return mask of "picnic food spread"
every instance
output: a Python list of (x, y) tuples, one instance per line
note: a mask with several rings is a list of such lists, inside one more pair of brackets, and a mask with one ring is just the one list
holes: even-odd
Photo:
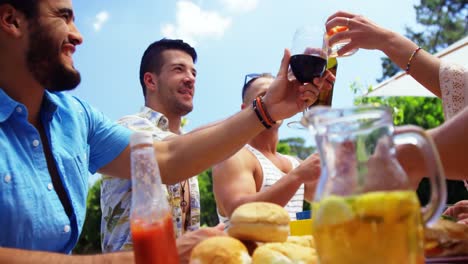
[[(242, 205), (233, 212), (231, 220), (232, 225), (228, 230), (228, 236), (208, 238), (197, 245), (192, 252), (190, 264), (231, 263), (235, 264), (282, 263), (293, 263), (314, 264), (319, 262), (313, 235), (295, 236), (288, 236), (289, 228), (289, 217), (284, 208), (275, 204), (263, 202), (255, 202)], [(425, 237), (425, 258), (468, 255), (468, 226), (445, 219), (440, 219), (433, 225), (424, 229)]]
[(315, 250), (313, 247), (314, 243), (312, 235), (302, 236), (288, 236), (290, 219), (286, 210), (282, 207), (273, 203), (259, 202), (254, 202), (239, 206), (233, 213), (231, 217), (231, 225), (228, 231), (229, 236), (208, 238), (200, 243), (193, 249), (190, 262), (192, 264), (225, 263), (237, 263), (241, 264), (248, 263), (294, 263), (313, 264), (317, 263), (317, 258)]
[(444, 219), (439, 219), (433, 226), (425, 228), (425, 253), (426, 257), (439, 257), (463, 255), (468, 255), (468, 225), (460, 224), (450, 220)]

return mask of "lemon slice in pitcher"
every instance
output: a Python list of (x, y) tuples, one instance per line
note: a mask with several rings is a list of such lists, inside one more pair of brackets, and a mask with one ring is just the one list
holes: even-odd
[(334, 196), (330, 196), (325, 198), (319, 203), (314, 206), (317, 210), (314, 219), (314, 227), (318, 227), (322, 226), (339, 224), (345, 222), (352, 220), (355, 216), (353, 209), (344, 198)]

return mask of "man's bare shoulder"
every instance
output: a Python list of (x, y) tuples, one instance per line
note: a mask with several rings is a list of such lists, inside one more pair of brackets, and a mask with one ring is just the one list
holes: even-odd
[(256, 160), (254, 155), (245, 147), (244, 147), (230, 157), (214, 166), (214, 169), (222, 169), (228, 167), (235, 167), (241, 169), (255, 168), (255, 162)]

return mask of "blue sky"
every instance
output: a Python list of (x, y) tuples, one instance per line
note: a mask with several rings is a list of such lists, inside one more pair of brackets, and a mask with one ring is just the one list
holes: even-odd
[[(151, 0), (115, 0), (109, 1), (100, 0), (96, 1), (73, 1), (77, 25), (84, 38), (84, 43), (78, 48), (74, 56), (75, 64), (82, 74), (82, 84), (72, 93), (89, 102), (114, 120), (124, 115), (137, 112), (144, 102), (138, 78), (139, 65), (142, 54), (149, 44), (163, 37), (182, 38), (195, 46), (199, 57), (196, 67), (198, 72), (194, 104), (194, 111), (187, 116), (189, 121), (186, 130), (190, 130), (208, 123), (225, 118), (239, 111), (241, 102), (240, 94), (245, 74), (256, 72), (277, 72), (284, 48), (290, 48), (293, 34), (297, 27), (304, 24), (323, 25), (327, 17), (338, 10), (348, 11), (366, 16), (378, 24), (404, 34), (404, 26), (414, 26), (416, 20), (413, 6), (420, 3), (415, 0), (373, 1), (369, 0), (355, 0), (351, 1), (335, 0), (318, 1), (314, 0)], [(350, 90), (350, 84), (357, 81), (365, 85), (377, 84), (375, 80), (381, 76), (381, 58), (384, 54), (377, 51), (361, 50), (352, 56), (339, 59), (339, 64), (333, 99), (333, 107), (351, 106), (353, 99), (353, 95)], [(280, 138), (295, 137), (304, 137), (310, 142), (308, 133), (304, 130), (291, 129), (284, 124), (280, 131)], [(299, 119), (299, 114), (287, 121)]]

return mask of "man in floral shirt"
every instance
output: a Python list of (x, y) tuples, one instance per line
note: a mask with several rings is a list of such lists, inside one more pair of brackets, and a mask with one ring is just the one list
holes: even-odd
[[(197, 56), (196, 51), (189, 45), (180, 40), (162, 39), (151, 44), (144, 53), (140, 67), (140, 81), (145, 99), (145, 105), (138, 114), (125, 116), (118, 120), (119, 124), (136, 131), (148, 131), (152, 133), (155, 140), (162, 140), (167, 137), (181, 134), (182, 117), (191, 112), (193, 108), (193, 100), (195, 85), (196, 72), (194, 64)], [(107, 176), (103, 176), (103, 180), (101, 188), (101, 205), (102, 211), (101, 232), (102, 252), (110, 252), (128, 249), (132, 248), (132, 244), (129, 220), (131, 203), (131, 181)], [(175, 233), (178, 238), (186, 231), (193, 231), (200, 228), (200, 198), (197, 177), (193, 177), (185, 181), (172, 185), (167, 185), (167, 196), (172, 209)]]

